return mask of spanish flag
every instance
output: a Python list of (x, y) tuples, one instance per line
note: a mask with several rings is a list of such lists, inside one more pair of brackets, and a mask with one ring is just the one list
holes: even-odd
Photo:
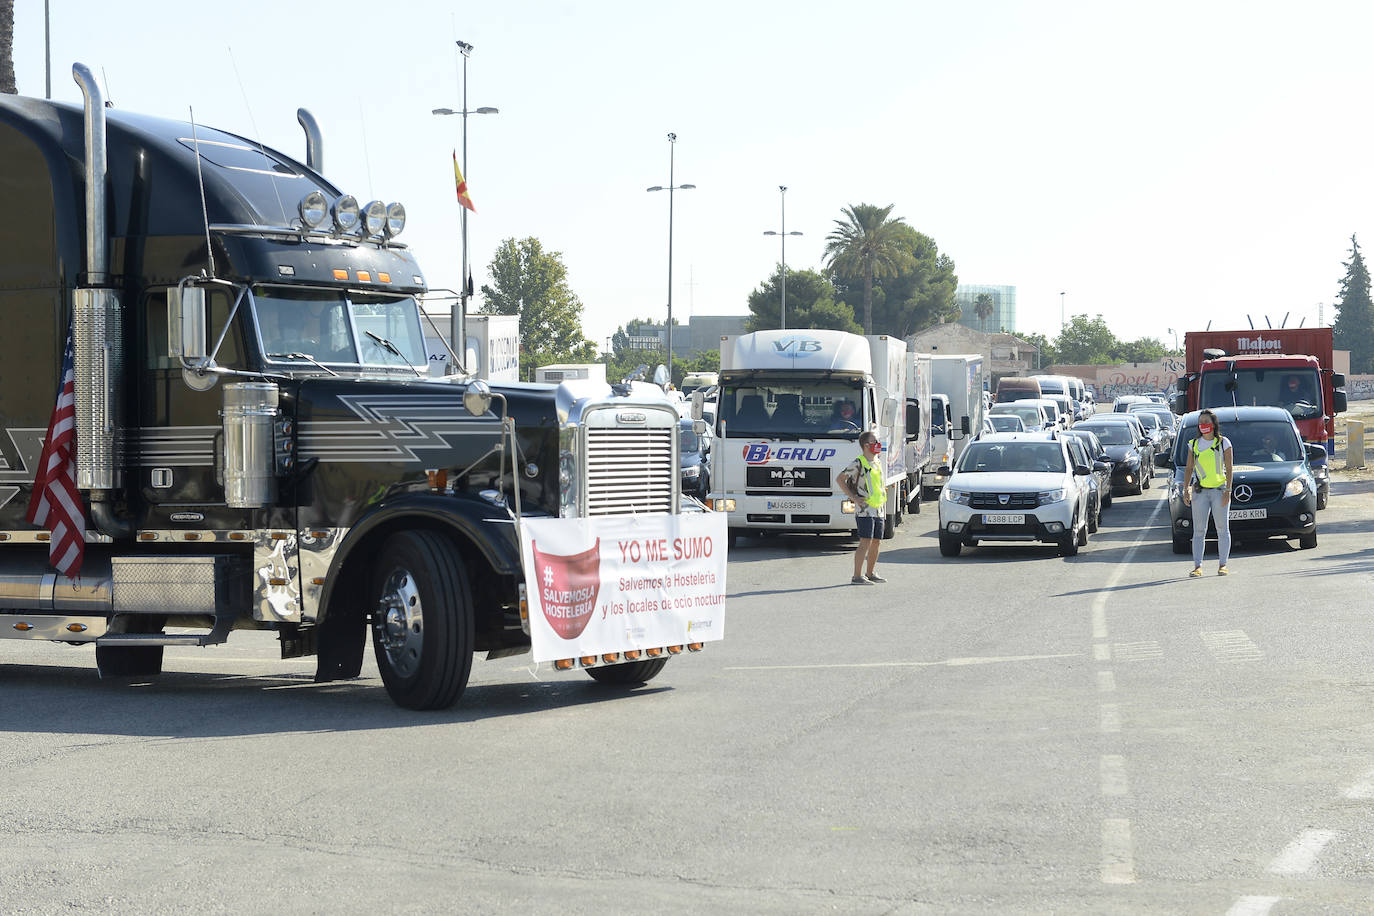
[(466, 181), (460, 169), (455, 150), (453, 154), (454, 173), (455, 173), (457, 197), (459, 204), (469, 210), (475, 212), (475, 207), (469, 195)]

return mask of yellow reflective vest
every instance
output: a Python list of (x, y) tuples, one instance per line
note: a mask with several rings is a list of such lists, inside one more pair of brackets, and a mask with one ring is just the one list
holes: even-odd
[(1223, 460), (1222, 438), (1214, 437), (1211, 445), (1202, 447), (1200, 438), (1192, 441), (1191, 446), (1194, 457), (1194, 469), (1202, 487), (1208, 489), (1215, 489), (1225, 485), (1226, 479)]

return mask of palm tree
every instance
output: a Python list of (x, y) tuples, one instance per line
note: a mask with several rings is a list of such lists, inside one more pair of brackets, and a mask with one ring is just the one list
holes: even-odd
[(986, 332), (986, 319), (992, 316), (995, 311), (993, 297), (988, 293), (981, 293), (975, 297), (974, 312), (980, 321), (980, 329)]
[(865, 334), (872, 334), (872, 289), (875, 278), (895, 276), (908, 262), (909, 254), (902, 248), (894, 228), (903, 222), (902, 217), (888, 219), (894, 205), (883, 207), (859, 203), (843, 210), (845, 219), (835, 221), (837, 227), (826, 238), (827, 269), (843, 277), (863, 277), (863, 322)]
[(0, 0), (0, 93), (16, 94), (17, 90), (13, 59), (14, 0)]

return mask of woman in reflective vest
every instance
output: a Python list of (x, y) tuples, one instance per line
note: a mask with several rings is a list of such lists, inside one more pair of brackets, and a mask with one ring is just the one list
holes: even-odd
[(1233, 471), (1232, 444), (1221, 433), (1216, 415), (1210, 410), (1204, 410), (1199, 414), (1198, 425), (1199, 436), (1190, 440), (1181, 499), (1185, 506), (1191, 506), (1193, 531), (1192, 550), (1194, 567), (1189, 577), (1200, 577), (1209, 515), (1214, 522), (1218, 539), (1219, 575), (1226, 575), (1231, 542), (1228, 517)]

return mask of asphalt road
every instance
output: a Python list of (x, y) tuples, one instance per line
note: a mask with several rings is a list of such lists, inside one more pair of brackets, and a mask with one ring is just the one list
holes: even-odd
[(314, 686), (310, 660), (280, 661), (273, 641), (254, 633), (213, 650), (168, 650), (167, 673), (151, 685), (99, 682), (90, 648), (0, 643), (1, 911), (155, 913), (707, 912), (976, 913), (1367, 913), (1374, 909), (1374, 755), (1370, 531), (1374, 483), (1337, 480), (1315, 551), (1279, 542), (1235, 554), (1230, 578), (1186, 579), (1190, 559), (1171, 554), (1162, 486), (1115, 502), (1086, 550), (1066, 560), (1046, 548), (990, 547), (939, 557), (933, 503), (901, 527), (879, 560), (887, 585), (850, 586), (850, 542), (836, 538), (747, 539), (730, 557), (726, 640), (671, 663), (654, 683), (633, 691), (606, 689), (579, 673), (532, 672), (517, 659), (478, 662), (461, 706), (441, 714), (410, 713), (392, 706), (370, 664), (358, 682)]

